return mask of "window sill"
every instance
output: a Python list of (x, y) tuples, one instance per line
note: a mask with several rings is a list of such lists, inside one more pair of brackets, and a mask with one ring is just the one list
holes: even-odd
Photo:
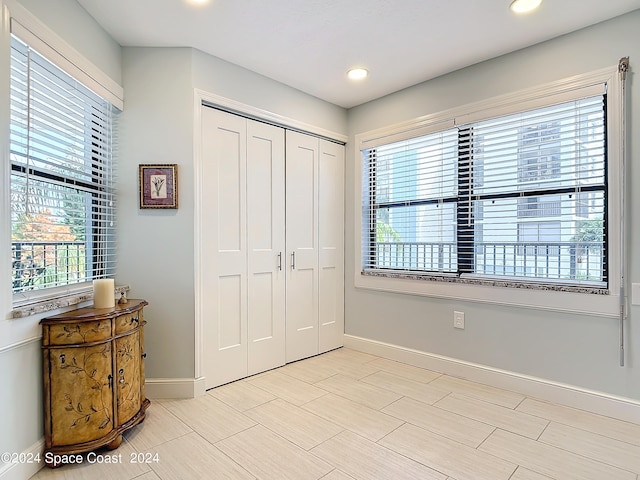
[(512, 288), (536, 290), (567, 292), (602, 295), (608, 295), (610, 291), (606, 288), (586, 285), (566, 284), (546, 284), (530, 281), (515, 279), (508, 279), (476, 276), (478, 277), (460, 277), (453, 275), (419, 274), (396, 271), (363, 271), (362, 276), (369, 276), (391, 278), (403, 278), (426, 281), (433, 281), (462, 284)]
[[(67, 294), (36, 300), (27, 304), (14, 307), (10, 314), (11, 319), (23, 318), (34, 315), (39, 314), (58, 309), (79, 304), (93, 299), (93, 290), (90, 288), (77, 291), (72, 294)], [(130, 286), (124, 285), (115, 288), (115, 294), (119, 295), (124, 292), (125, 293), (130, 290)]]
[(611, 293), (609, 289), (590, 286), (562, 285), (542, 285), (529, 282), (508, 281), (491, 278), (460, 278), (455, 276), (437, 275), (418, 275), (400, 272), (357, 272), (355, 278), (355, 287), (366, 289), (463, 301), (494, 304), (517, 307), (608, 317), (618, 317), (620, 310), (620, 296)]

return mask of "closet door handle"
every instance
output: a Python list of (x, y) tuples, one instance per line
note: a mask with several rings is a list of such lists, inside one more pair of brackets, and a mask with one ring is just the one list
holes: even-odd
[(277, 267), (280, 272), (282, 269), (282, 252), (279, 252), (277, 256), (278, 258), (278, 267)]
[(294, 250), (291, 254), (291, 269), (294, 270), (295, 270), (295, 252)]

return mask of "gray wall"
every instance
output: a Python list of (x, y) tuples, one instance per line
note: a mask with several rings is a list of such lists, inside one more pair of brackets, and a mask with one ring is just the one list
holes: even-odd
[(81, 54), (97, 66), (115, 81), (121, 85), (121, 48), (75, 0), (14, 0), (22, 5)]
[[(346, 333), (357, 336), (587, 388), (640, 400), (640, 328), (634, 324), (640, 317), (640, 307), (633, 306), (630, 310), (627, 350), (627, 367), (620, 368), (618, 356), (618, 324), (615, 319), (556, 313), (509, 307), (376, 292), (353, 288), (355, 219), (354, 164), (358, 161), (353, 144), (354, 136), (359, 133), (568, 77), (615, 65), (622, 56), (630, 56), (632, 70), (627, 82), (630, 107), (628, 128), (628, 186), (640, 184), (640, 101), (640, 83), (633, 70), (640, 58), (640, 10), (632, 13), (557, 39), (485, 62), (415, 86), (350, 110), (349, 115), (350, 140), (347, 148), (346, 263)], [(633, 241), (640, 232), (639, 210), (640, 191), (630, 187), (627, 201), (627, 221), (629, 237), (628, 280), (640, 283), (640, 257)], [(466, 315), (466, 327), (464, 331), (452, 329), (453, 310), (463, 310)]]
[[(42, 378), (42, 355), (39, 341), (0, 352), (0, 381), (2, 385), (0, 389), (0, 407), (6, 413), (0, 417), (0, 452), (21, 452), (30, 447), (43, 437)], [(0, 461), (0, 470), (4, 467)]]
[(344, 135), (347, 135), (347, 111), (342, 108), (310, 96), (288, 86), (225, 61), (194, 50), (194, 87), (238, 102), (311, 125)]
[[(144, 312), (148, 323), (145, 333), (145, 347), (148, 353), (146, 372), (148, 378), (193, 378), (195, 351), (194, 322), (194, 175), (193, 160), (194, 88), (309, 124), (346, 135), (346, 111), (250, 71), (192, 49), (170, 48), (128, 48), (123, 48), (123, 84), (125, 91), (125, 110), (121, 118), (118, 209), (118, 258), (117, 283), (131, 284), (131, 296), (146, 299), (150, 304)], [(179, 174), (179, 210), (139, 210), (137, 195), (137, 169), (139, 163), (177, 163)]]
[[(147, 377), (177, 378), (194, 378), (194, 238), (192, 185), (193, 181), (193, 117), (192, 84), (192, 55), (190, 49), (176, 48), (124, 48), (123, 53), (123, 84), (125, 91), (125, 109), (121, 117), (118, 187), (118, 250), (117, 283), (131, 285), (130, 298), (145, 298), (150, 304), (145, 310), (145, 318), (148, 323), (145, 330), (146, 370)], [(178, 163), (178, 182), (179, 208), (175, 210), (138, 209), (138, 165), (147, 163)]]

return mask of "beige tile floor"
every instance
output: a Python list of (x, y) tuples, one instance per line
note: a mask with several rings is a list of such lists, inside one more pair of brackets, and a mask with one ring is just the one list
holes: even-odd
[[(211, 390), (205, 396), (188, 400), (154, 400), (144, 423), (126, 434), (120, 449), (106, 454), (121, 454), (122, 463), (66, 466), (54, 470), (43, 469), (32, 479), (99, 480), (157, 480), (226, 479), (423, 480), (566, 480), (640, 480), (640, 426), (532, 398), (343, 348)], [(130, 463), (137, 458), (144, 463)]]

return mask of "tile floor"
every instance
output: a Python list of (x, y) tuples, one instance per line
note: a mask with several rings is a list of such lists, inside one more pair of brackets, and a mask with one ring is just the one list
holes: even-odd
[[(208, 391), (207, 395), (191, 400), (153, 400), (144, 424), (127, 433), (121, 448), (104, 454), (121, 454), (121, 464), (87, 464), (42, 470), (32, 479), (99, 480), (242, 479), (409, 480), (566, 480), (640, 480), (640, 426), (543, 401), (343, 348)], [(150, 463), (130, 463), (133, 458)]]

